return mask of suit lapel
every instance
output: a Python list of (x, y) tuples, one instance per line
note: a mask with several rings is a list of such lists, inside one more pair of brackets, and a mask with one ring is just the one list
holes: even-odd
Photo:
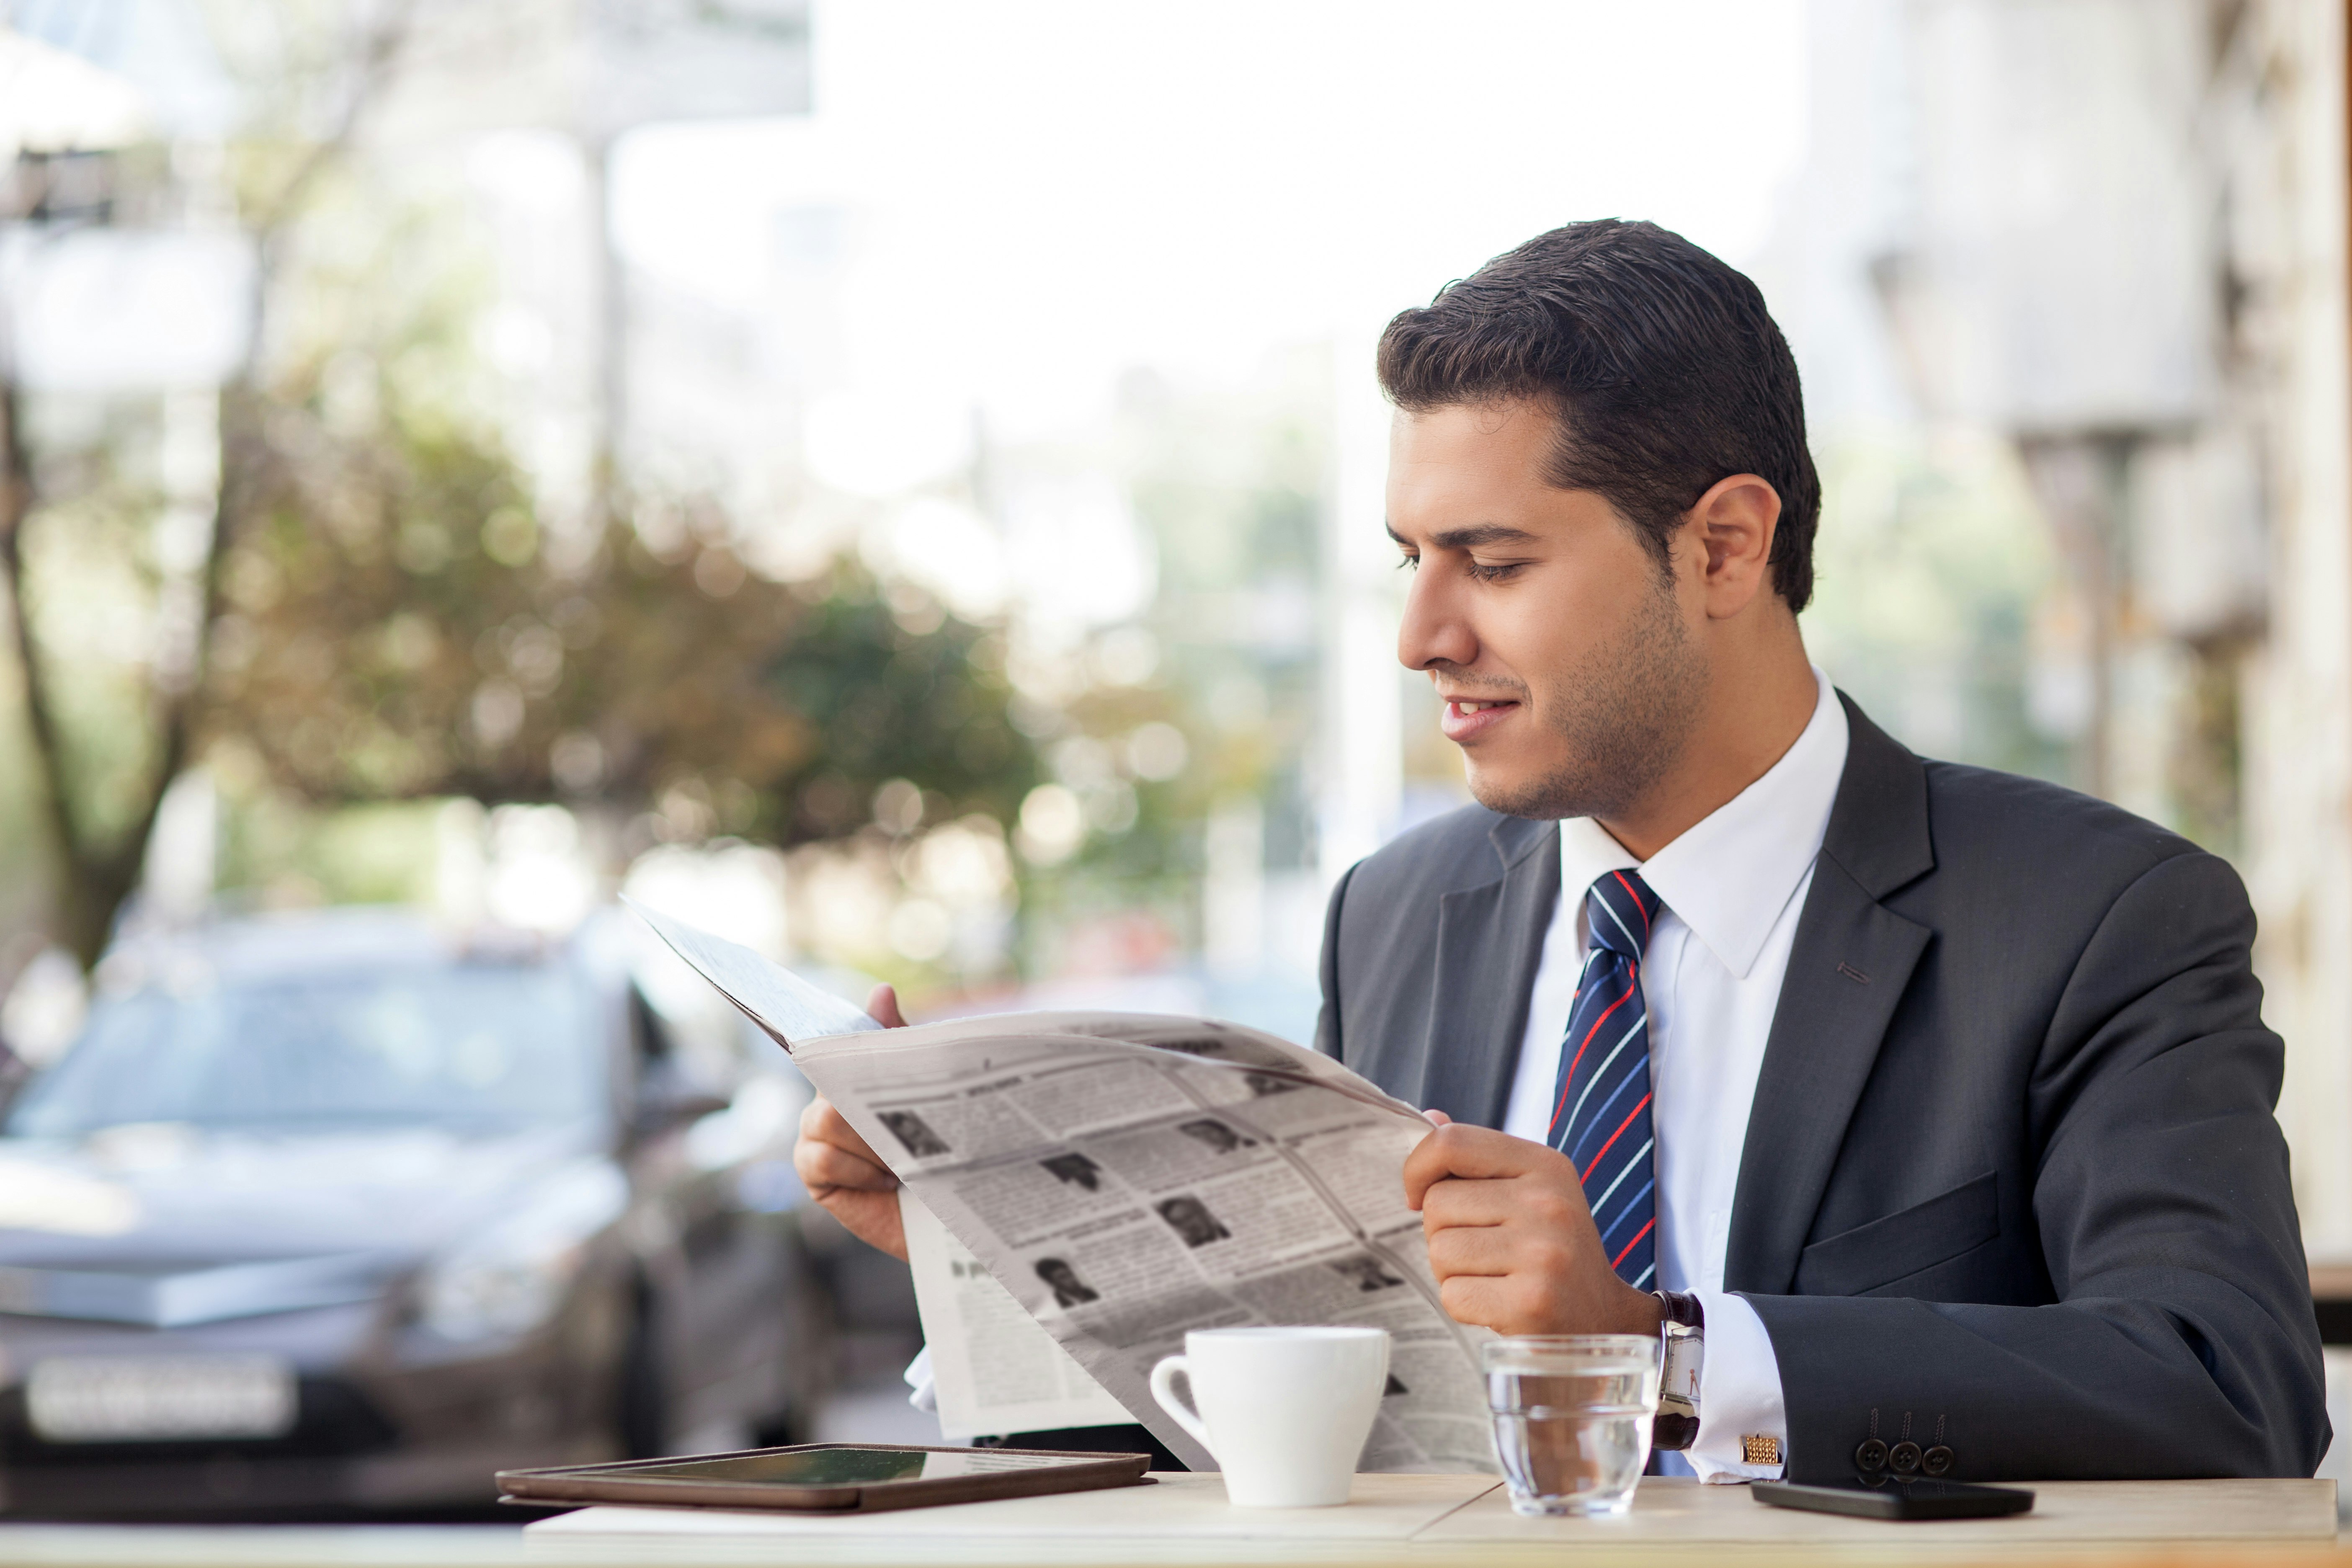
[(1847, 1130), (1899, 1001), (1933, 931), (1885, 908), (1880, 900), (1933, 869), (1924, 764), (1874, 725), (1847, 700), (1850, 739), (1847, 763), (1798, 928), (1759, 1079), (1741, 1158), (1726, 1261), (1725, 1288), (1774, 1295), (1787, 1290)]
[(1499, 880), (1444, 895), (1440, 900), (1436, 965), (1421, 1104), (1472, 1124), (1499, 1128), (1505, 1114), (1535, 974), (1559, 893), (1558, 824), (1506, 817), (1489, 834), (1504, 867)]

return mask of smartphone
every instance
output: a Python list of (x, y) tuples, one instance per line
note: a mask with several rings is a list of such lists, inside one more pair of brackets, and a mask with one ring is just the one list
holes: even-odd
[(506, 1501), (573, 1507), (593, 1503), (869, 1511), (1144, 1483), (1150, 1456), (1010, 1449), (817, 1444), (697, 1457), (501, 1471), (496, 1476)]
[(1885, 1520), (1933, 1520), (1993, 1517), (2023, 1513), (2032, 1509), (2035, 1494), (2028, 1489), (1922, 1479), (1874, 1487), (1857, 1485), (1827, 1486), (1758, 1480), (1749, 1486), (1754, 1500), (1769, 1506)]

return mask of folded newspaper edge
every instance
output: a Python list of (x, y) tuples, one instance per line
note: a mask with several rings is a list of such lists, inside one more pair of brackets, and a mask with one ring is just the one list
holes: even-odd
[[(725, 996), (779, 1042), (946, 1231), (1119, 1405), (1194, 1468), (1215, 1468), (1213, 1458), (1159, 1408), (1147, 1386), (1151, 1367), (1196, 1328), (1352, 1323), (1387, 1328), (1392, 1346), (1389, 1392), (1360, 1465), (1365, 1470), (1495, 1470), (1490, 1421), (1475, 1352), (1488, 1331), (1454, 1323), (1441, 1306), (1418, 1215), (1404, 1206), (1401, 1166), (1431, 1125), (1419, 1112), (1329, 1058), (1243, 1026), (1173, 1016), (1079, 1012), (996, 1015), (890, 1030), (757, 953), (631, 902), (632, 909)], [(982, 1404), (1013, 1408), (1078, 1395), (1015, 1335), (959, 1345)]]
[[(754, 952), (651, 909), (624, 894), (619, 901), (644, 921), (726, 999), (790, 1053), (794, 1041), (840, 1034), (880, 1030), (884, 1026), (848, 1002), (824, 990)], [(760, 998), (756, 1005), (745, 999), (746, 992)]]

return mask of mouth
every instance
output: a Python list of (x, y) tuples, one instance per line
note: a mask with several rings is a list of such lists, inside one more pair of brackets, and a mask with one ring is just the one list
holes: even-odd
[(1468, 744), (1481, 738), (1516, 714), (1522, 705), (1516, 700), (1478, 700), (1454, 698), (1446, 700), (1441, 715), (1441, 730), (1447, 739), (1458, 744)]

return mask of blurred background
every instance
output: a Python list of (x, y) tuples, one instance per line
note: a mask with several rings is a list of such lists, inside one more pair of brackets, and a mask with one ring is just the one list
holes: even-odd
[(2344, 0), (1734, 0), (1100, 5), (1055, 0), (0, 0), (0, 1068), (16, 1099), (0, 1145), (0, 1439), (17, 1510), (449, 1508), (498, 1463), (788, 1435), (920, 1438), (893, 1380), (915, 1331), (903, 1285), (803, 1207), (783, 1157), (804, 1085), (609, 914), (624, 889), (862, 994), (888, 979), (915, 1016), (1081, 1003), (1213, 1013), (1308, 1038), (1324, 893), (1351, 861), (1467, 795), (1425, 685), (1392, 659), (1402, 586), (1380, 524), (1387, 417), (1370, 365), (1385, 319), (1541, 229), (1580, 216), (1652, 217), (1751, 273), (1794, 344), (1827, 493), (1809, 646), (1834, 679), (1916, 751), (2062, 780), (2168, 824), (2236, 863), (2252, 889), (2302, 1214), (2330, 1337), (2351, 1339), (2352, 1100), (2352, 506)]

